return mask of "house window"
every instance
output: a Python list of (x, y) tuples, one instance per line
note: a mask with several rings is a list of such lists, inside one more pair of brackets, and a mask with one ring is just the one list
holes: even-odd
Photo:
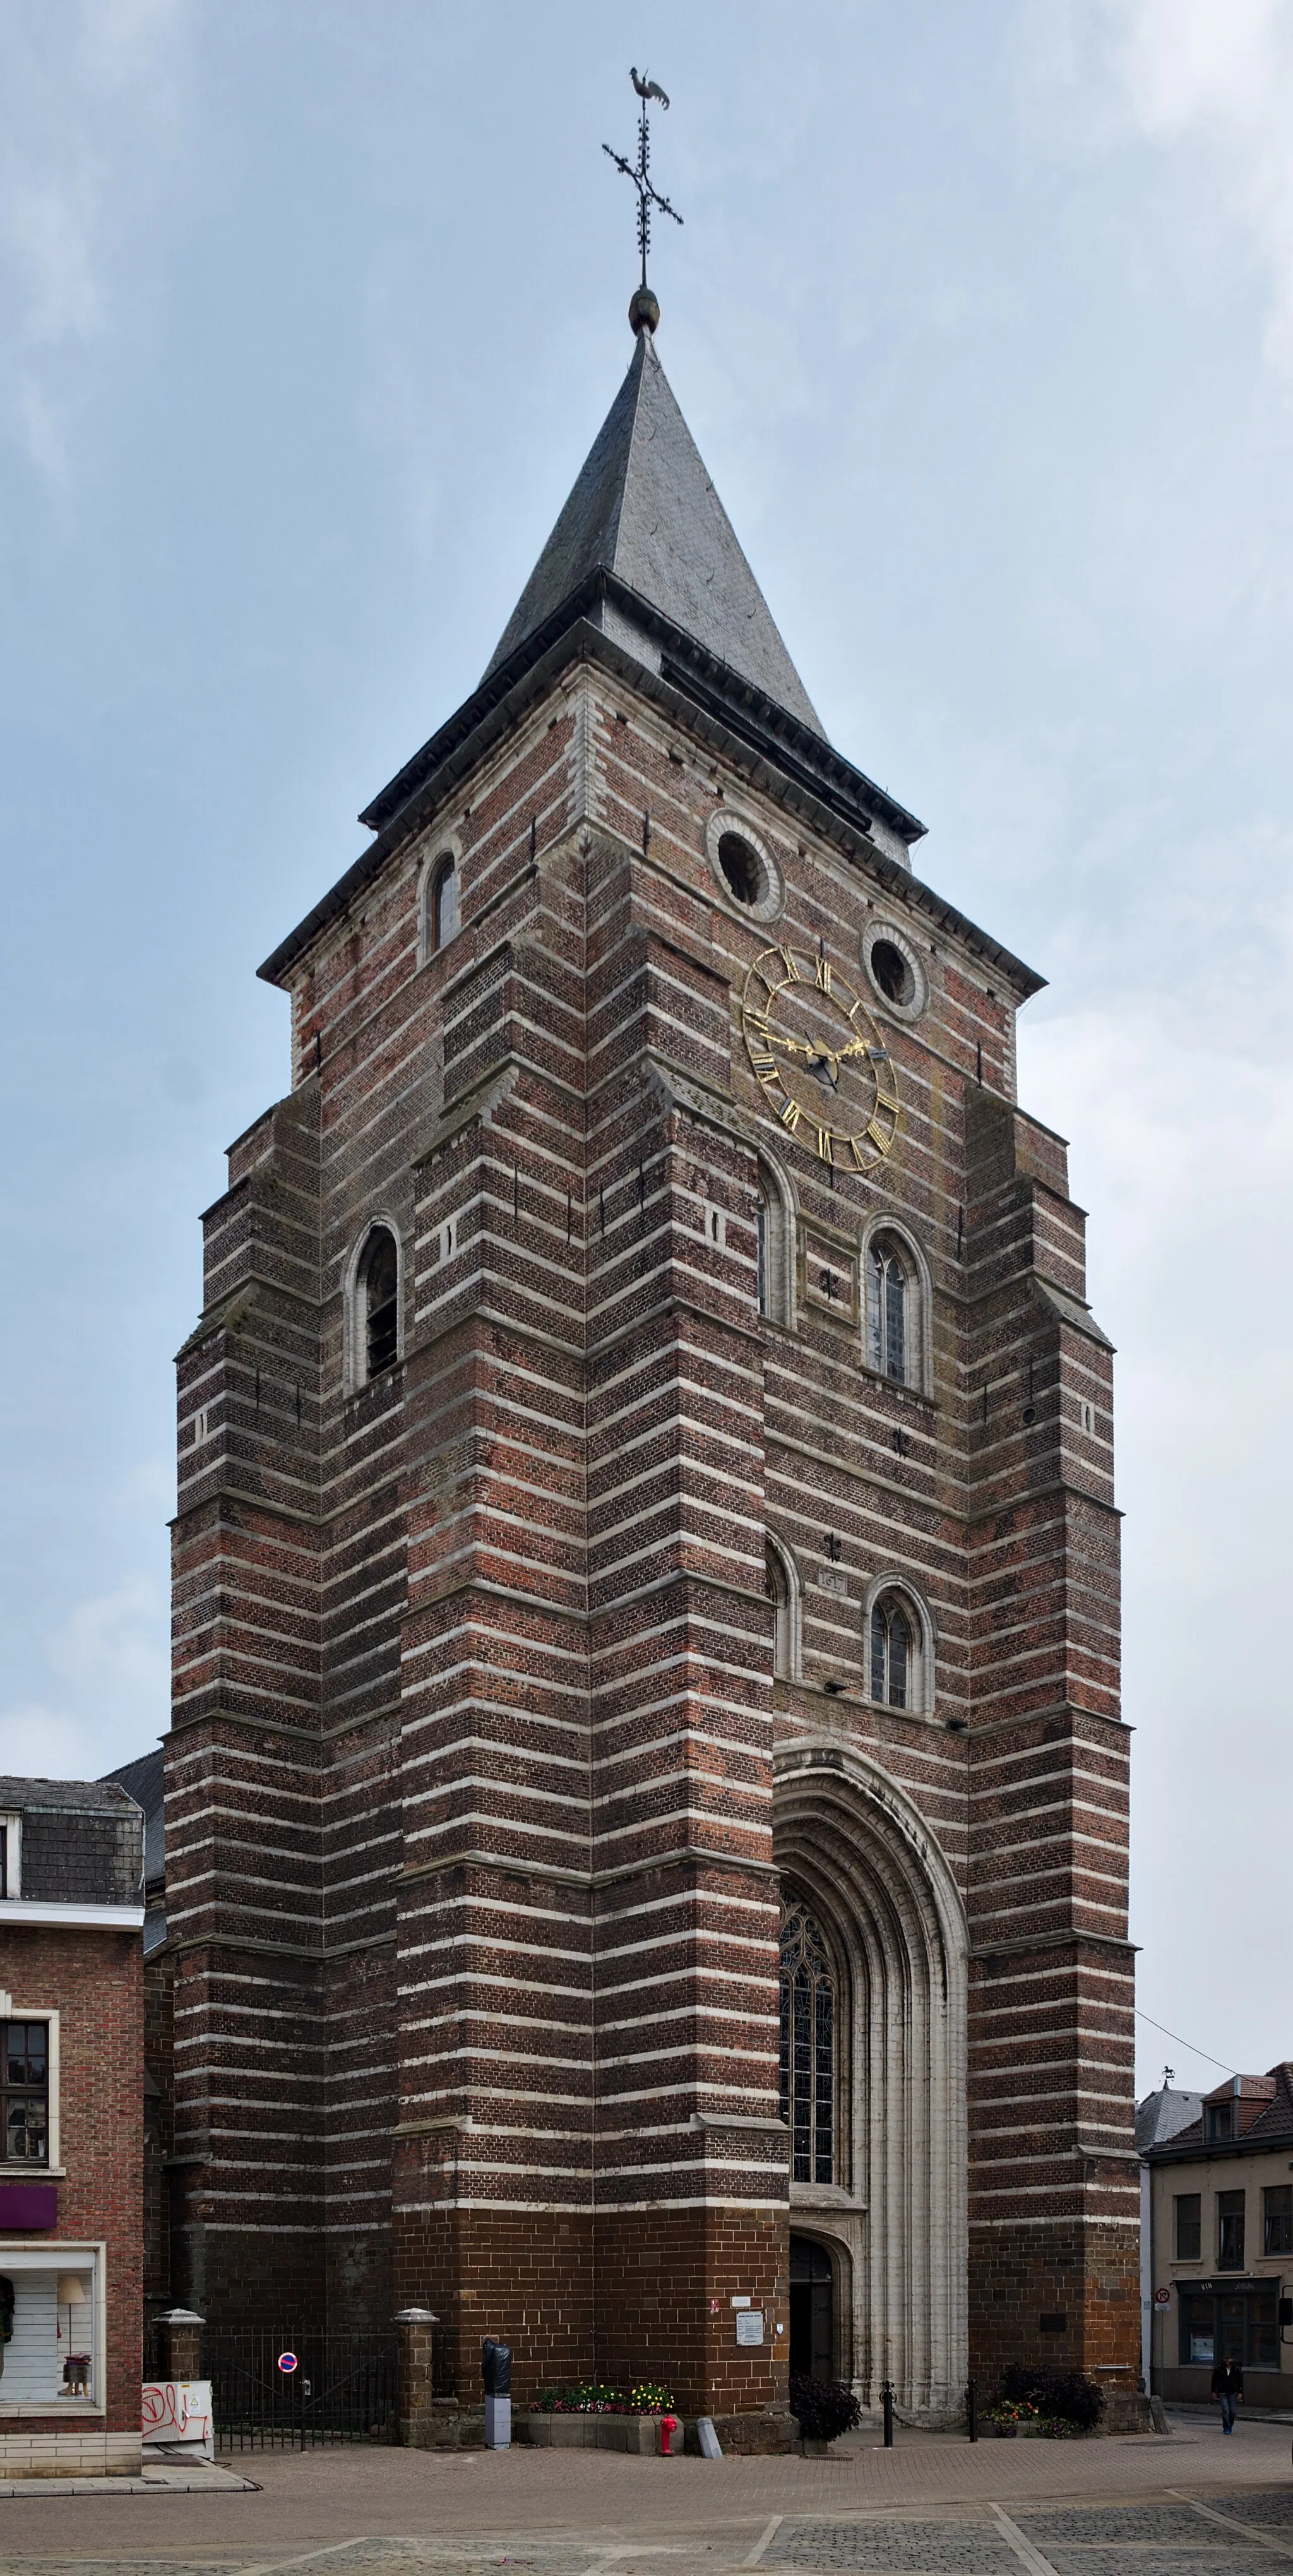
[(908, 1324), (908, 1281), (906, 1271), (896, 1252), (883, 1241), (870, 1247), (867, 1259), (867, 1348), (869, 1364), (874, 1371), (901, 1383), (907, 1383), (910, 1334)]
[(870, 1698), (882, 1704), (904, 1709), (911, 1705), (914, 1657), (911, 1625), (906, 1612), (896, 1595), (884, 1594), (876, 1602), (872, 1610), (870, 1624)]
[(2, 2108), (5, 2161), (12, 2163), (41, 2164), (48, 2163), (49, 2103), (49, 2058), (48, 2025), (43, 2021), (10, 2021), (0, 2025), (0, 2100)]
[(1205, 2135), (1209, 2143), (1231, 2141), (1235, 2134), (1233, 2101), (1227, 2100), (1220, 2103), (1210, 2103), (1205, 2106)]
[(433, 870), (428, 913), (428, 953), (435, 954), (455, 936), (460, 926), (458, 873), (456, 860), (451, 854), (440, 860)]
[(1217, 2294), (1210, 2290), (1184, 2292), (1180, 2298), (1179, 2362), (1182, 2366), (1209, 2367), (1216, 2361), (1233, 2360), (1250, 2369), (1276, 2371), (1279, 2367), (1278, 2284)]
[(1266, 2255), (1293, 2253), (1293, 2184), (1265, 2187), (1263, 2194), (1263, 2249)]
[(1242, 2271), (1245, 2260), (1245, 2194), (1241, 2189), (1217, 2194), (1218, 2248), (1217, 2260), (1219, 2269)]
[(835, 2023), (835, 1989), (828, 1954), (818, 1926), (803, 1906), (793, 1908), (783, 1919), (780, 1952), (780, 2106), (791, 2133), (791, 2176), (796, 2182), (830, 2184), (834, 2179)]
[(1201, 2194), (1193, 2193), (1176, 2196), (1174, 2203), (1175, 2217), (1175, 2252), (1177, 2260), (1198, 2260), (1201, 2255)]
[(398, 1355), (399, 1286), (398, 1251), (393, 1237), (387, 1227), (374, 1228), (364, 1255), (361, 1277), (367, 1379), (372, 1379), (394, 1363)]

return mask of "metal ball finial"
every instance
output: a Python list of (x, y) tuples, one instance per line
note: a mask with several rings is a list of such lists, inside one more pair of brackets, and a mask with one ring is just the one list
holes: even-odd
[(634, 291), (628, 310), (628, 317), (635, 336), (640, 336), (644, 330), (653, 336), (658, 326), (660, 318), (660, 306), (654, 293), (648, 286), (642, 285)]

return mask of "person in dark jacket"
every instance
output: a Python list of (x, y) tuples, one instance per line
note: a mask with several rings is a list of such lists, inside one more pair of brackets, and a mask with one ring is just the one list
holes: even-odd
[(1215, 2363), (1211, 2379), (1211, 2392), (1214, 2399), (1220, 2402), (1223, 2432), (1228, 2435), (1234, 2430), (1236, 2402), (1243, 2399), (1243, 2366), (1235, 2360), (1225, 2360)]

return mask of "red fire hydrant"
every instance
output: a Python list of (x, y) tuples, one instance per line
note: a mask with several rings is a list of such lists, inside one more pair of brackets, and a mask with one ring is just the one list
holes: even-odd
[(660, 2420), (661, 2456), (676, 2456), (681, 2450), (682, 2427), (679, 2419), (671, 2414), (664, 2414)]

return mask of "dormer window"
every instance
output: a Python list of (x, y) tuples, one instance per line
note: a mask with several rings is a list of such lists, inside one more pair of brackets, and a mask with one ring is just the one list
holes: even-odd
[(1205, 2118), (1205, 2133), (1208, 2143), (1231, 2142), (1235, 2136), (1234, 2113), (1234, 2101), (1227, 2100), (1220, 2103), (1210, 2103), (1206, 2105)]

